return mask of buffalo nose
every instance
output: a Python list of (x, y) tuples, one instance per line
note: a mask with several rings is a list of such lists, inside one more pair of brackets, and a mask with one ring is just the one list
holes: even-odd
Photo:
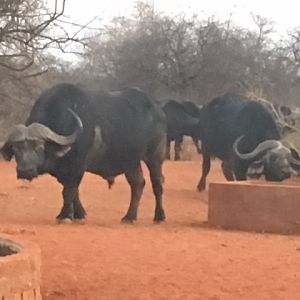
[(285, 179), (289, 178), (291, 175), (291, 174), (290, 170), (284, 169), (283, 169), (281, 173), (281, 176), (282, 180)]

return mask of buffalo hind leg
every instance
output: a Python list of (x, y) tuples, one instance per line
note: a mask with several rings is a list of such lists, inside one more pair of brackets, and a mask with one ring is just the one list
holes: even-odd
[(202, 151), (203, 158), (202, 165), (202, 175), (200, 180), (197, 186), (198, 190), (201, 191), (205, 190), (206, 184), (206, 178), (210, 170), (211, 163), (210, 156), (205, 150), (203, 146)]
[(153, 192), (155, 197), (156, 203), (155, 207), (154, 222), (159, 223), (165, 221), (165, 213), (163, 207), (163, 198), (162, 200), (163, 193), (163, 189), (164, 177), (162, 171), (162, 165), (164, 160), (165, 148), (165, 144), (166, 136), (162, 133), (154, 143), (152, 143), (148, 150), (147, 154), (144, 160), (149, 170), (152, 187)]
[(171, 149), (171, 140), (167, 139), (166, 144), (165, 158), (166, 160), (170, 160), (171, 158), (171, 153), (170, 155)]
[(159, 223), (164, 221), (165, 219), (165, 213), (163, 207), (162, 201), (163, 189), (164, 178), (162, 172), (162, 162), (156, 161), (154, 162), (150, 161), (152, 162), (147, 162), (147, 166), (149, 170), (153, 193), (154, 193), (156, 202), (154, 220), (155, 223)]
[(197, 153), (200, 154), (202, 153), (201, 146), (199, 145), (200, 141), (198, 138), (194, 137), (192, 137), (193, 142), (197, 150)]
[(182, 148), (183, 136), (181, 136), (175, 139), (174, 152), (174, 160), (176, 161), (180, 160), (180, 155)]
[(130, 186), (131, 190), (131, 197), (130, 204), (128, 210), (126, 214), (122, 219), (122, 222), (127, 223), (133, 223), (137, 218), (137, 212), (141, 196), (142, 196), (143, 191), (145, 184), (145, 179), (144, 181), (141, 165), (139, 162), (138, 166), (125, 173), (125, 176)]

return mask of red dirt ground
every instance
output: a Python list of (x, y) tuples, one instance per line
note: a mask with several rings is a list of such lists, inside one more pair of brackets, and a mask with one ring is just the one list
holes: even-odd
[[(123, 176), (118, 177), (112, 190), (108, 190), (106, 182), (99, 178), (87, 173), (81, 187), (81, 197), (88, 213), (88, 221), (86, 225), (70, 224), (57, 225), (54, 220), (61, 206), (61, 187), (51, 176), (43, 176), (30, 183), (16, 180), (15, 167), (13, 163), (0, 162), (0, 232), (21, 236), (38, 244), (42, 251), (42, 282), (41, 289), (44, 300), (53, 300), (68, 299), (72, 300), (125, 299), (176, 299), (180, 300), (205, 299), (217, 300), (236, 299), (300, 299), (300, 237), (253, 233), (224, 231), (208, 228), (205, 224), (207, 216), (207, 192), (199, 193), (195, 188), (199, 175), (200, 163), (196, 161), (168, 162), (164, 164), (165, 184), (165, 207), (167, 218), (166, 224), (154, 225), (152, 221), (154, 210), (154, 201), (147, 172), (145, 172), (147, 182), (139, 212), (139, 221), (134, 225), (121, 224), (120, 220), (129, 205), (129, 189)], [(224, 180), (216, 161), (208, 181)]]

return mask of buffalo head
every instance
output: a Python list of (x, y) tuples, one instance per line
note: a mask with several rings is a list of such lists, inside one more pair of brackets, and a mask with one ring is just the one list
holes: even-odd
[(295, 149), (291, 149), (288, 147), (282, 144), (282, 142), (277, 140), (268, 140), (264, 141), (257, 146), (252, 152), (248, 153), (240, 153), (238, 149), (238, 145), (244, 136), (239, 136), (241, 137), (237, 138), (233, 145), (233, 149), (235, 154), (240, 160), (245, 161), (249, 163), (247, 172), (247, 176), (251, 178), (258, 178), (265, 174), (266, 180), (271, 181), (281, 181), (288, 178), (292, 175), (296, 175), (297, 174), (296, 170), (300, 168), (300, 161), (295, 154)]
[(47, 164), (52, 163), (48, 160), (54, 160), (62, 157), (70, 151), (72, 145), (76, 140), (78, 136), (83, 130), (83, 126), (81, 121), (77, 114), (75, 114), (71, 109), (67, 109), (73, 116), (77, 123), (76, 128), (71, 135), (64, 136), (56, 133), (48, 127), (39, 123), (33, 123), (28, 126), (22, 124), (16, 125), (5, 141), (0, 144), (0, 151), (5, 160), (11, 160), (14, 155), (17, 163), (17, 177), (29, 180), (31, 180), (36, 177), (47, 169)]

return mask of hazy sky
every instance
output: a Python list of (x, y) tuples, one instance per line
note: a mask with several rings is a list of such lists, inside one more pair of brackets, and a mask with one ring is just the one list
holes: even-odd
[[(274, 21), (276, 30), (283, 34), (289, 29), (300, 26), (300, 1), (292, 0), (279, 1), (273, 0), (203, 0), (153, 0), (155, 6), (157, 10), (165, 12), (169, 14), (183, 12), (188, 14), (197, 13), (201, 16), (206, 17), (214, 15), (218, 19), (228, 19), (228, 16), (231, 14), (233, 22), (240, 26), (253, 28), (254, 24), (251, 18), (251, 13), (258, 14)], [(66, 0), (66, 14), (70, 16), (73, 20), (78, 20), (85, 22), (91, 19), (95, 16), (99, 15), (105, 18), (109, 18), (113, 16), (130, 14), (134, 8), (135, 0), (111, 0), (107, 1), (95, 0)], [(55, 0), (47, 0), (51, 8)]]

